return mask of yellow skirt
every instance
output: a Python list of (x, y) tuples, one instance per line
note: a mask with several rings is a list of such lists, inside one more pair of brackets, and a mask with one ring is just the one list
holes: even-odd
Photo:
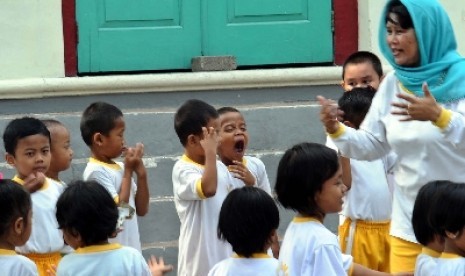
[(52, 265), (58, 266), (58, 264), (62, 257), (60, 253), (58, 252), (54, 252), (52, 253), (46, 253), (42, 254), (38, 253), (31, 253), (25, 254), (23, 255), (30, 259), (36, 264), (39, 274), (39, 276), (46, 276), (48, 275), (47, 270), (52, 270)]

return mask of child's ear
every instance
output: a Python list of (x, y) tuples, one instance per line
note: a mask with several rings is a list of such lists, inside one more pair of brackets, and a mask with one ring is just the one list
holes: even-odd
[(15, 158), (12, 154), (8, 153), (6, 153), (5, 158), (6, 162), (10, 165), (14, 167), (15, 167)]
[(349, 121), (347, 121), (347, 120), (343, 122), (343, 124), (350, 127), (355, 129), (356, 128), (354, 124)]
[(95, 133), (94, 133), (92, 137), (92, 141), (93, 143), (91, 144), (94, 144), (98, 146), (101, 146), (103, 143), (103, 135), (99, 132)]
[(190, 134), (187, 138), (187, 143), (191, 145), (194, 145), (198, 143), (199, 141), (198, 136), (193, 134)]
[(343, 79), (340, 83), (340, 85), (343, 89), (344, 91), (345, 89), (344, 88), (345, 84), (344, 80)]
[(14, 225), (14, 230), (15, 234), (19, 236), (22, 235), (23, 231), (25, 228), (25, 222), (23, 218), (22, 217), (18, 217), (14, 222), (13, 227)]
[(447, 238), (451, 239), (455, 239), (459, 236), (459, 232), (453, 233), (449, 231), (445, 231)]

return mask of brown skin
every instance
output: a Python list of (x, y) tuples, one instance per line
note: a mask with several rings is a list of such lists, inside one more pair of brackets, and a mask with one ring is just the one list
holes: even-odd
[(424, 97), (422, 98), (407, 94), (398, 94), (397, 97), (403, 100), (407, 101), (407, 103), (403, 103), (399, 102), (392, 103), (393, 106), (398, 108), (398, 110), (392, 112), (391, 114), (405, 116), (399, 121), (412, 121), (412, 120), (436, 122), (440, 115), (443, 108), (438, 104), (433, 96), (429, 90), (428, 86), (425, 82), (422, 87), (424, 93)]
[(17, 217), (12, 221), (4, 235), (0, 237), (0, 249), (15, 250), (15, 247), (24, 245), (28, 240), (31, 234), (32, 226), (32, 208), (28, 212), (27, 218)]
[(62, 125), (54, 125), (48, 128), (50, 132), (51, 138), (51, 154), (52, 156), (49, 169), (47, 170), (46, 175), (48, 177), (59, 181), (59, 173), (68, 169), (70, 166), (73, 156), (73, 151), (70, 144), (70, 134), (68, 130)]

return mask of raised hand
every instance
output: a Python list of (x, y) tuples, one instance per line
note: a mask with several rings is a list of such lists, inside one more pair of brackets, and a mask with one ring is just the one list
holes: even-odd
[(245, 165), (241, 162), (239, 161), (233, 160), (234, 165), (230, 165), (228, 166), (228, 170), (232, 173), (234, 177), (242, 180), (245, 184), (249, 186), (254, 185), (256, 181), (255, 178)]
[(216, 154), (216, 151), (218, 143), (218, 138), (216, 130), (212, 127), (206, 128), (207, 127), (202, 127), (202, 134), (203, 132), (202, 138), (200, 141), (200, 143), (205, 152), (212, 151)]
[(160, 257), (158, 261), (156, 257), (152, 255), (148, 261), (148, 265), (150, 269), (152, 276), (161, 276), (168, 272), (172, 271), (173, 267), (172, 265), (165, 265), (162, 257)]
[(335, 133), (338, 129), (339, 128), (339, 124), (338, 117), (344, 114), (343, 113), (342, 111), (338, 109), (338, 105), (337, 104), (334, 100), (328, 99), (322, 96), (317, 96), (317, 100), (318, 100), (321, 107), (320, 112), (320, 120), (323, 124), (327, 132), (331, 134), (331, 133)]
[(37, 173), (32, 173), (25, 178), (24, 181), (24, 185), (25, 189), (29, 191), (31, 193), (33, 193), (40, 189), (44, 185), (46, 177), (45, 174), (44, 174), (40, 172), (35, 172)]

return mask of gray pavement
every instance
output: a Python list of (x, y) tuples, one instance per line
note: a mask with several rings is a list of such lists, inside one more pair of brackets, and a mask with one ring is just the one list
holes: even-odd
[[(120, 107), (124, 113), (126, 124), (126, 139), (129, 146), (142, 141), (145, 145), (145, 156), (144, 161), (148, 169), (151, 199), (150, 213), (139, 219), (143, 254), (147, 257), (151, 254), (164, 257), (166, 262), (176, 265), (179, 228), (179, 220), (174, 207), (171, 178), (171, 170), (175, 161), (182, 154), (183, 149), (177, 138), (173, 128), (173, 120), (176, 109), (185, 101), (192, 98), (201, 99), (217, 107), (226, 106), (233, 106), (242, 111), (246, 119), (250, 136), (248, 154), (259, 157), (265, 163), (270, 182), (274, 186), (277, 165), (281, 156), (286, 149), (297, 143), (307, 141), (324, 143), (325, 137), (323, 129), (319, 121), (319, 107), (314, 98), (320, 94), (335, 99), (340, 96), (341, 90), (336, 86), (312, 86), (287, 88), (215, 91), (123, 94), (77, 97), (62, 97), (22, 100), (0, 100), (0, 127), (2, 131), (10, 119), (30, 115), (40, 118), (53, 118), (61, 121), (71, 130), (72, 146), (75, 153), (71, 168), (62, 174), (62, 178), (67, 182), (81, 177), (89, 152), (80, 135), (79, 124), (81, 113), (93, 101), (105, 101)], [(281, 237), (294, 213), (281, 209), (281, 221), (279, 231)], [(329, 215), (325, 223), (332, 232), (337, 232), (337, 215)], [(0, 170), (8, 177), (13, 177), (14, 171), (4, 162), (0, 162)], [(3, 146), (0, 148), (0, 154), (4, 154)], [(177, 274), (173, 272), (168, 275)]]

